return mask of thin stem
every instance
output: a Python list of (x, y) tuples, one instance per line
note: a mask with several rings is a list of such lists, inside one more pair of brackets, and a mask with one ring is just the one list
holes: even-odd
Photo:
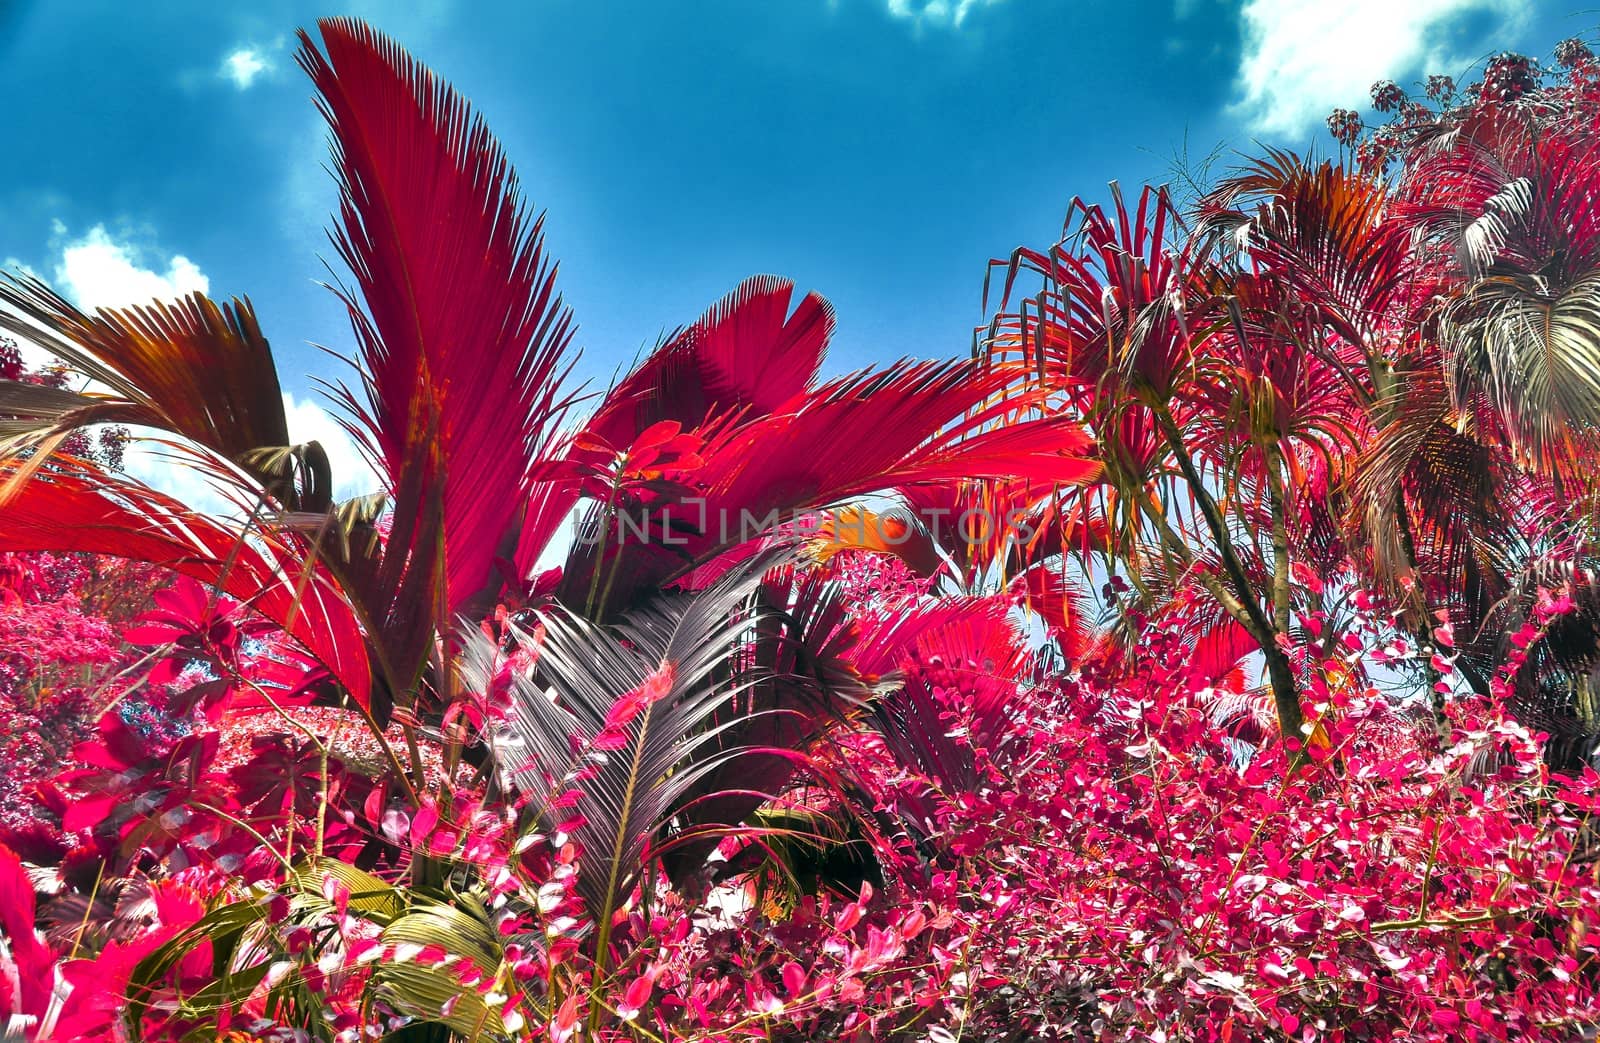
[(617, 493), (617, 485), (614, 481), (607, 495), (601, 522), (601, 530), (597, 544), (593, 570), (586, 598), (585, 616), (591, 619), (597, 618), (596, 598), (599, 593), (600, 574), (608, 547), (608, 539), (611, 527), (615, 522), (615, 504)]
[(1286, 492), (1282, 471), (1284, 463), (1280, 446), (1274, 441), (1265, 450), (1267, 480), (1272, 531), (1273, 563), (1273, 586), (1272, 605), (1274, 626), (1278, 633), (1288, 633), (1291, 620), (1291, 575)]
[(1237, 593), (1239, 603), (1249, 618), (1253, 632), (1264, 646), (1269, 643), (1273, 630), (1272, 624), (1255, 598), (1254, 588), (1234, 546), (1225, 518), (1206, 486), (1187, 450), (1182, 433), (1166, 404), (1153, 405), (1151, 411), (1167, 442), (1211, 532), (1224, 567)]
[[(1216, 543), (1219, 555), (1238, 595), (1238, 602), (1251, 621), (1248, 629), (1256, 639), (1265, 660), (1272, 689), (1281, 736), (1301, 740), (1303, 724), (1298, 685), (1293, 666), (1277, 638), (1287, 633), (1287, 623), (1280, 629), (1275, 619), (1269, 619), (1258, 600), (1243, 563), (1234, 545), (1224, 517), (1207, 488), (1185, 446), (1182, 432), (1165, 403), (1153, 403), (1151, 410), (1173, 453)], [(1282, 607), (1274, 606), (1276, 612), (1286, 612), (1288, 600), (1285, 595)]]

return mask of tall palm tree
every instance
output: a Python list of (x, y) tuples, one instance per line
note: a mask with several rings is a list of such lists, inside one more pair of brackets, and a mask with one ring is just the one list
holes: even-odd
[[(1219, 185), (1199, 206), (1200, 246), (1218, 258), (1236, 288), (1243, 277), (1275, 285), (1276, 305), (1241, 309), (1247, 328), (1297, 322), (1296, 343), (1319, 359), (1335, 393), (1324, 412), (1354, 433), (1356, 453), (1332, 459), (1325, 492), (1357, 571), (1393, 598), (1426, 663), (1432, 663), (1438, 622), (1451, 621), (1463, 652), (1457, 664), (1467, 682), (1484, 694), (1506, 653), (1507, 621), (1525, 618), (1538, 582), (1588, 586), (1580, 572), (1560, 578), (1548, 573), (1559, 546), (1580, 543), (1590, 505), (1600, 380), (1600, 325), (1594, 321), (1600, 254), (1590, 202), (1600, 183), (1587, 143), (1595, 132), (1596, 101), (1575, 77), (1572, 83), (1520, 92), (1483, 91), (1437, 113), (1405, 105), (1401, 174), (1388, 182), (1358, 161), (1314, 164), (1273, 151)], [(1561, 627), (1566, 653), (1541, 655), (1518, 682), (1519, 713), (1563, 738), (1551, 748), (1555, 760), (1569, 760), (1600, 731), (1587, 690), (1593, 659), (1581, 614)], [(1437, 671), (1424, 674), (1436, 690)]]
[[(1164, 612), (1186, 587), (1201, 587), (1222, 612), (1220, 640), (1237, 627), (1264, 662), (1282, 736), (1304, 739), (1300, 684), (1286, 649), (1292, 623), (1293, 530), (1302, 507), (1298, 493), (1309, 463), (1345, 438), (1338, 405), (1328, 397), (1327, 360), (1303, 348), (1298, 317), (1263, 320), (1279, 303), (1273, 285), (1220, 265), (1195, 243), (1184, 243), (1184, 227), (1166, 191), (1146, 188), (1132, 209), (1114, 185), (1111, 208), (1074, 200), (1063, 237), (1047, 250), (1020, 249), (990, 269), (1005, 273), (998, 313), (980, 336), (986, 355), (1000, 365), (1021, 365), (1033, 374), (1045, 413), (1080, 420), (1099, 440), (1104, 467), (1097, 482), (1074, 493), (1068, 506), (1083, 533), (1102, 533), (1103, 541), (1089, 552), (1101, 569), (1127, 577), (1147, 612)], [(1018, 290), (1024, 274), (1038, 282), (1031, 295)]]

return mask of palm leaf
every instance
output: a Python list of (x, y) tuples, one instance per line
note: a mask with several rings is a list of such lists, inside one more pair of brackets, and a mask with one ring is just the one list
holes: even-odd
[[(370, 989), (401, 1011), (416, 1016), (422, 1021), (445, 1025), (467, 1040), (509, 1038), (499, 1008), (488, 1005), (479, 989), (461, 983), (451, 967), (410, 962), (382, 961), (375, 968)], [(386, 925), (380, 937), (385, 945), (410, 944), (425, 947), (434, 946), (471, 963), (483, 980), (492, 980), (500, 972), (503, 952), (487, 910), (468, 896), (454, 896), (451, 903), (423, 900), (414, 895), (413, 908)]]
[[(699, 782), (723, 765), (750, 752), (746, 746), (723, 747), (718, 740), (735, 722), (716, 723), (716, 714), (761, 679), (759, 670), (741, 656), (761, 618), (753, 594), (771, 556), (766, 555), (698, 594), (662, 596), (606, 628), (560, 610), (536, 614), (542, 631), (535, 675), (514, 677), (515, 724), (497, 754), (512, 783), (525, 791), (550, 794), (571, 787), (581, 794), (575, 810), (583, 818), (572, 833), (583, 850), (578, 888), (602, 931), (643, 872), (651, 841)], [(619, 699), (653, 681), (666, 687), (625, 726), (620, 744), (598, 756), (591, 746)], [(487, 686), (497, 670), (498, 649), (474, 632), (464, 636), (464, 675), (472, 684)]]
[(1410, 229), (1388, 218), (1385, 186), (1362, 174), (1327, 161), (1315, 166), (1293, 153), (1269, 148), (1266, 155), (1223, 182), (1202, 202), (1198, 236), (1202, 249), (1222, 248), (1247, 255), (1251, 264), (1269, 269), (1273, 280), (1292, 287), (1297, 304), (1311, 307), (1348, 343), (1365, 346), (1403, 300), (1412, 274)]
[[(797, 513), (899, 486), (969, 477), (1025, 478), (1045, 487), (1089, 481), (1099, 472), (1086, 437), (1076, 423), (1064, 417), (1018, 421), (1017, 415), (1038, 400), (1034, 392), (1018, 389), (1019, 371), (1013, 366), (902, 361), (888, 368), (843, 376), (789, 401), (769, 416), (715, 425), (699, 453), (703, 464), (682, 476), (686, 494), (652, 506), (641, 531), (661, 532), (666, 517), (685, 527), (679, 542), (586, 540), (574, 550), (563, 577), (561, 595), (569, 604), (583, 604), (597, 569), (602, 569), (613, 595), (594, 611), (598, 617), (621, 608), (688, 568), (757, 535), (743, 519), (791, 521)], [(588, 522), (595, 531), (607, 525), (605, 512), (597, 507)]]
[(352, 429), (383, 463), (392, 484), (394, 525), (387, 547), (407, 563), (384, 571), (390, 590), (402, 570), (452, 613), (483, 589), (534, 485), (533, 463), (554, 454), (571, 322), (555, 293), (553, 268), (543, 253), (540, 220), (530, 219), (501, 146), (462, 97), (392, 41), (354, 19), (330, 19), (319, 22), (326, 57), (303, 32), (298, 60), (317, 86), (320, 107), (332, 131), (333, 164), (341, 189), (340, 224), (333, 237), (361, 295), (338, 291), (348, 307), (363, 369), (363, 401), (344, 391)]
[(711, 734), (704, 755), (718, 764), (690, 789), (672, 814), (680, 832), (663, 861), (669, 875), (678, 880), (702, 866), (722, 832), (745, 824), (759, 808), (780, 796), (811, 761), (806, 754), (830, 728), (845, 721), (885, 688), (882, 678), (864, 676), (851, 661), (859, 630), (848, 614), (842, 591), (823, 570), (804, 572), (788, 566), (770, 571), (758, 590), (758, 615), (747, 656), (754, 667), (753, 681), (715, 710), (705, 726)]
[[(490, 1008), (476, 989), (461, 984), (447, 968), (409, 963), (384, 963), (374, 973), (374, 992), (399, 1010), (426, 1023), (446, 1026), (462, 1040), (498, 1041), (511, 1039), (498, 1008)], [(448, 943), (449, 935), (440, 935)]]
[[(1181, 310), (1181, 291), (1192, 277), (1181, 254), (1175, 253), (1169, 236), (1182, 225), (1166, 189), (1145, 187), (1131, 213), (1117, 183), (1111, 184), (1111, 209), (1076, 198), (1070, 203), (1064, 236), (1047, 251), (1018, 249), (1008, 262), (991, 261), (990, 274), (1003, 267), (1005, 278), (998, 314), (980, 339), (989, 356), (1017, 362), (1058, 388), (1074, 384), (1095, 389), (1108, 380), (1128, 379), (1169, 398), (1191, 363), (1189, 334)], [(1007, 312), (1022, 272), (1038, 276), (1042, 285), (1037, 297), (1020, 297), (1013, 312)], [(986, 281), (983, 307), (988, 308), (989, 287)]]
[(174, 304), (153, 303), (144, 307), (99, 310), (88, 316), (32, 276), (0, 276), (0, 327), (36, 342), (101, 387), (89, 394), (0, 381), (0, 414), (13, 418), (0, 424), (0, 453), (31, 445), (49, 446), (66, 433), (97, 423), (133, 424), (170, 432), (240, 468), (288, 508), (325, 509), (325, 504), (300, 505), (293, 485), (281, 472), (261, 466), (256, 451), (288, 446), (288, 432), (280, 388), (270, 349), (247, 298), (220, 305), (197, 293)]
[(200, 1015), (243, 1004), (255, 990), (271, 960), (271, 954), (281, 951), (265, 928), (270, 914), (267, 901), (231, 901), (214, 907), (139, 960), (129, 976), (123, 1019), (138, 1038), (148, 1014), (161, 1006), (152, 1002), (177, 974), (179, 964), (204, 946), (210, 945), (214, 977), (198, 993), (183, 998), (189, 1015)]
[(947, 796), (976, 792), (981, 782), (976, 751), (981, 749), (992, 762), (1004, 763), (1012, 723), (1022, 706), (1017, 689), (1029, 659), (1002, 598), (952, 599), (908, 612), (871, 630), (863, 640), (856, 663), (863, 670), (890, 672), (901, 683), (874, 703), (864, 719), (900, 764), (934, 784)]
[(585, 428), (587, 434), (616, 448), (625, 448), (638, 433), (663, 420), (676, 420), (686, 430), (696, 429), (714, 417), (733, 411), (751, 417), (768, 415), (813, 385), (834, 324), (832, 307), (816, 293), (807, 294), (790, 314), (793, 282), (764, 274), (748, 278), (689, 327), (656, 350), (613, 391)]
[[(0, 509), (0, 551), (41, 551), (99, 553), (159, 565), (211, 584), (279, 624), (333, 675), (363, 707), (370, 700), (371, 676), (362, 627), (340, 588), (326, 569), (305, 557), (303, 546), (258, 530), (248, 533), (215, 519), (193, 513), (177, 501), (136, 482), (104, 474), (81, 462), (69, 461), (41, 472)], [(0, 464), (0, 482), (10, 477), (17, 463)]]
[(1443, 312), (1440, 336), (1446, 351), (1453, 398), (1459, 409), (1477, 392), (1485, 393), (1507, 426), (1514, 445), (1541, 462), (1570, 442), (1570, 432), (1600, 428), (1600, 274), (1590, 274), (1561, 289), (1537, 277), (1497, 276), (1481, 280)]

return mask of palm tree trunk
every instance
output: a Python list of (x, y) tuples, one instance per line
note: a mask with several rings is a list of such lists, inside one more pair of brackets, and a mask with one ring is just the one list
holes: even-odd
[[(1287, 632), (1287, 621), (1282, 630), (1264, 610), (1235, 547), (1225, 519), (1202, 479), (1184, 444), (1182, 432), (1165, 403), (1153, 407), (1152, 412), (1168, 443), (1217, 545), (1218, 553), (1246, 617), (1241, 622), (1255, 639), (1265, 659), (1282, 737), (1301, 739), (1303, 722), (1297, 681), (1293, 666), (1276, 639)], [(1288, 583), (1287, 556), (1287, 537), (1285, 528), (1282, 582), (1286, 592)], [(1287, 615), (1288, 598), (1286, 593), (1274, 607), (1274, 615)]]

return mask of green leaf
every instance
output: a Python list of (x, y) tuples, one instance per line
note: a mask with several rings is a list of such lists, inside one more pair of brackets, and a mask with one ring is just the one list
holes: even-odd
[(407, 905), (405, 893), (400, 889), (367, 872), (335, 859), (323, 857), (311, 860), (300, 873), (303, 891), (321, 898), (323, 880), (332, 879), (349, 891), (349, 910), (384, 926), (404, 913)]

